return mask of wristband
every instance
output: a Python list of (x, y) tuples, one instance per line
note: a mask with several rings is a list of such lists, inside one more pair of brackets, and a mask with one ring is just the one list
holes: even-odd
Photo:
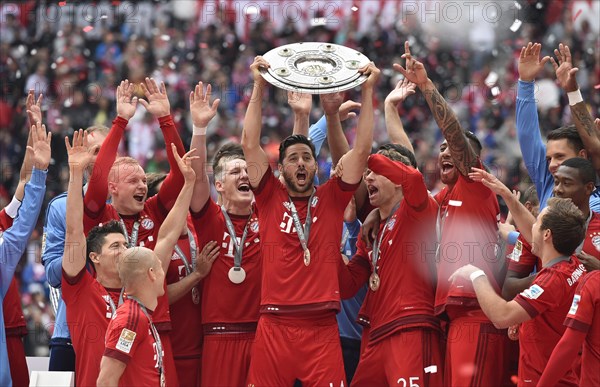
[(507, 243), (511, 245), (515, 245), (520, 234), (520, 233), (516, 231), (512, 231), (508, 233)]
[(21, 201), (19, 201), (14, 195), (10, 203), (5, 207), (5, 211), (8, 216), (13, 219), (17, 216), (18, 211), (21, 205)]
[(206, 126), (202, 127), (198, 127), (194, 125), (193, 126), (193, 135), (206, 135), (207, 131), (207, 127)]
[(483, 276), (486, 276), (485, 272), (482, 270), (478, 270), (470, 274), (470, 277), (469, 277), (472, 283), (476, 278)]
[(567, 94), (569, 102), (569, 105), (572, 106), (580, 102), (583, 102), (583, 99), (581, 93), (579, 89), (576, 90), (572, 92), (568, 92)]

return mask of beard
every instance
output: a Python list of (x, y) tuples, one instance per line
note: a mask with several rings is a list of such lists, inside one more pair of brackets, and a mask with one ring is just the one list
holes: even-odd
[(312, 171), (305, 170), (307, 176), (306, 178), (308, 183), (303, 186), (298, 185), (298, 184), (295, 180), (295, 176), (296, 172), (290, 173), (284, 169), (283, 173), (283, 177), (286, 185), (289, 190), (295, 193), (302, 194), (312, 191), (314, 184), (314, 178), (316, 171)]

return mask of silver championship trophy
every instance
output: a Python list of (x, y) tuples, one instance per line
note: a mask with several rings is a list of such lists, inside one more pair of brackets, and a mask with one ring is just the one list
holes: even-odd
[(277, 87), (287, 90), (310, 94), (324, 94), (348, 90), (361, 84), (368, 79), (366, 75), (360, 74), (357, 70), (370, 62), (368, 58), (360, 52), (344, 46), (329, 43), (315, 42), (304, 42), (284, 45), (269, 51), (263, 56), (270, 65), (269, 69), (263, 69), (261, 73), (266, 81)]

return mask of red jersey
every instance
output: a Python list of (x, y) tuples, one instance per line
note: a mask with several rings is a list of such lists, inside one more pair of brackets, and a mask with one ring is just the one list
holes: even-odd
[[(3, 314), (6, 336), (17, 336), (22, 337), (27, 335), (27, 331), (26, 322), (24, 318), (21, 302), (21, 298), (18, 289), (17, 283), (15, 278), (13, 278), (5, 295), (3, 301)], [(3, 231), (11, 227), (13, 223), (13, 220), (4, 209), (0, 212), (0, 236)]]
[[(437, 203), (428, 193), (421, 174), (418, 170), (399, 163), (394, 163), (401, 171), (404, 198), (397, 209), (387, 220), (381, 222), (377, 240), (381, 236), (380, 254), (376, 266), (380, 281), (380, 287), (375, 291), (369, 288), (359, 314), (359, 323), (369, 323), (370, 329), (369, 343), (389, 336), (399, 330), (419, 326), (428, 326), (439, 330), (439, 321), (434, 315), (434, 305), (436, 281), (435, 261), (436, 241), (433, 233), (438, 207)], [(372, 249), (368, 249), (360, 237), (357, 241), (357, 252), (347, 266), (350, 272), (357, 270), (363, 272), (359, 280), (355, 282), (353, 291), (357, 291), (373, 270)], [(348, 296), (353, 294), (345, 294), (344, 288), (341, 295)], [(371, 158), (368, 165), (371, 169)]]
[(479, 307), (471, 281), (463, 279), (459, 279), (451, 283), (447, 280), (457, 269), (467, 264), (471, 264), (480, 268), (485, 272), (495, 291), (500, 295), (505, 274), (504, 266), (504, 260), (497, 257), (498, 243), (497, 223), (499, 219), (499, 207), (496, 196), (492, 191), (481, 183), (474, 182), (459, 174), (458, 179), (451, 191), (447, 186), (434, 197), (440, 206), (441, 242), (439, 249), (438, 265), (437, 269), (438, 273), (435, 307), (437, 314), (443, 313), (448, 305), (467, 307)]
[(538, 271), (542, 269), (542, 263), (540, 259), (531, 252), (531, 246), (524, 238), (520, 234), (514, 246), (512, 253), (507, 256), (508, 260), (508, 270), (527, 276), (537, 269)]
[[(171, 337), (172, 349), (174, 358), (198, 358), (202, 353), (202, 329), (198, 329), (201, 323), (201, 310), (200, 299), (201, 283), (196, 285), (196, 292), (190, 291), (175, 302), (169, 305), (172, 329), (170, 333)], [(186, 266), (176, 249), (172, 255), (168, 270), (166, 276), (166, 283), (169, 284), (175, 283), (187, 276)], [(179, 238), (177, 245), (182, 253), (184, 254), (190, 268), (192, 268), (192, 258), (189, 235), (187, 234)], [(188, 216), (188, 228), (194, 241), (196, 247), (195, 256), (201, 251), (198, 247), (198, 243)], [(195, 304), (193, 294), (197, 295)]]
[(101, 358), (104, 351), (104, 337), (108, 326), (113, 314), (109, 298), (109, 296), (117, 307), (121, 289), (105, 289), (84, 267), (76, 277), (69, 278), (63, 270), (62, 281), (62, 296), (67, 308), (67, 320), (76, 357), (75, 374), (77, 386), (95, 386), (99, 374)]
[[(160, 226), (164, 221), (168, 213), (167, 209), (160, 202), (158, 194), (146, 200), (143, 211), (136, 215), (120, 215), (112, 205), (107, 203), (99, 213), (93, 214), (86, 208), (84, 212), (84, 230), (86, 234), (94, 227), (100, 224), (115, 220), (124, 222), (127, 232), (127, 241), (130, 242), (136, 241), (135, 245), (145, 247), (150, 249), (154, 249), (159, 232)], [(165, 290), (165, 294), (159, 298), (158, 306), (154, 314), (156, 328), (162, 333), (171, 331), (171, 324), (167, 293)], [(136, 239), (134, 229), (139, 231)]]
[(587, 333), (583, 349), (581, 368), (580, 386), (600, 386), (600, 278), (600, 271), (595, 270), (589, 273), (582, 279), (573, 298), (572, 304), (566, 319), (564, 325), (581, 332)]
[[(194, 225), (201, 248), (211, 241), (215, 241), (221, 244), (220, 254), (213, 264), (210, 272), (202, 281), (202, 324), (224, 324), (252, 323), (249, 329), (254, 330), (259, 317), (262, 267), (259, 232), (259, 218), (255, 207), (251, 216), (228, 214), (234, 227), (238, 245), (239, 244), (247, 224), (247, 234), (244, 244), (241, 265), (246, 274), (245, 280), (238, 285), (229, 280), (228, 273), (234, 265), (235, 248), (227, 227), (221, 208), (209, 198), (201, 211), (192, 215)], [(210, 332), (210, 326), (205, 328)]]
[[(510, 256), (508, 270), (528, 275), (536, 269), (541, 270), (542, 266), (541, 260), (531, 252), (531, 246), (520, 234), (512, 254)], [(600, 260), (600, 228), (600, 214), (590, 211), (590, 220), (587, 226), (585, 237), (582, 247), (584, 251)]]
[[(265, 173), (258, 187), (254, 189), (260, 224), (269, 225), (260, 231), (263, 262), (261, 301), (261, 312), (272, 313), (299, 312), (333, 310), (337, 312), (340, 308), (340, 298), (338, 276), (338, 268), (342, 261), (339, 251), (343, 224), (343, 213), (359, 183), (351, 185), (334, 176), (323, 185), (315, 187), (315, 192), (310, 204), (312, 222), (308, 242), (308, 248), (310, 252), (310, 264), (306, 266), (303, 259), (304, 253), (297, 234), (289, 204), (290, 197), (284, 184), (277, 179), (269, 168)], [(301, 222), (305, 224), (309, 202), (309, 197), (292, 198)]]
[[(580, 278), (586, 273), (584, 266), (573, 257), (567, 260), (562, 260), (555, 263), (551, 262), (538, 273), (530, 287), (515, 297), (515, 301), (525, 309), (532, 319), (522, 323), (519, 333), (520, 352), (519, 367), (519, 376), (520, 384), (536, 385), (555, 347), (565, 330), (563, 323), (564, 319), (568, 312)], [(571, 370), (556, 385), (577, 385), (577, 377)]]
[[(119, 381), (119, 386), (160, 386), (160, 375), (158, 361), (157, 345), (150, 326), (150, 321), (142, 311), (137, 302), (127, 298), (118, 309), (114, 317), (111, 321), (106, 332), (104, 356), (110, 357), (126, 364), (126, 368)], [(148, 310), (149, 317), (153, 313)]]

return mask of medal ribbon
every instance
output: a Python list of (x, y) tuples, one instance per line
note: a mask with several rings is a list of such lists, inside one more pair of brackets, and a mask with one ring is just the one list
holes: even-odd
[(306, 218), (304, 226), (301, 222), (297, 210), (292, 200), (288, 195), (289, 201), (291, 214), (302, 248), (306, 252), (308, 249), (308, 242), (310, 230), (312, 224), (311, 209), (312, 200), (315, 193), (316, 189), (313, 188), (313, 192), (309, 198)]
[(163, 349), (161, 340), (156, 328), (153, 323), (151, 317), (148, 312), (145, 306), (135, 297), (129, 295), (126, 297), (136, 302), (139, 306), (141, 310), (148, 320), (151, 328), (152, 335), (156, 343), (159, 373), (160, 380), (164, 379), (163, 378)]
[(390, 215), (387, 219), (385, 224), (379, 236), (379, 238), (375, 237), (375, 242), (374, 240), (371, 258), (373, 267), (373, 273), (377, 275), (377, 263), (379, 259), (380, 251), (381, 244), (384, 237), (385, 231), (386, 231), (393, 216), (396, 212), (400, 205), (400, 202), (398, 202), (391, 211)]
[[(113, 317), (116, 312), (117, 306), (115, 306), (114, 302), (107, 290), (108, 297), (108, 301), (111, 308), (112, 313)], [(118, 306), (120, 306), (123, 302), (124, 288), (122, 288), (120, 292), (119, 298), (118, 301)]]
[(340, 247), (340, 251), (343, 255), (345, 251), (345, 246), (349, 238), (350, 232), (348, 228), (346, 227), (341, 243)]
[(188, 227), (187, 232), (190, 246), (191, 260), (191, 265), (188, 261), (186, 256), (179, 246), (176, 244), (174, 247), (176, 254), (179, 255), (184, 264), (186, 272), (186, 276), (191, 274), (196, 268), (197, 246), (192, 232), (191, 232)]
[(248, 228), (253, 212), (253, 210), (250, 214), (247, 221), (239, 244), (237, 242), (237, 238), (234, 226), (224, 206), (221, 204), (221, 210), (223, 214), (228, 232), (232, 241), (235, 250), (234, 257), (234, 267), (239, 268), (241, 267), (243, 251), (246, 238), (247, 238)]
[(139, 221), (135, 221), (135, 222), (133, 226), (131, 236), (128, 234), (126, 226), (122, 218), (121, 217), (119, 221), (125, 237), (129, 248), (137, 246), (138, 237), (140, 224)]

